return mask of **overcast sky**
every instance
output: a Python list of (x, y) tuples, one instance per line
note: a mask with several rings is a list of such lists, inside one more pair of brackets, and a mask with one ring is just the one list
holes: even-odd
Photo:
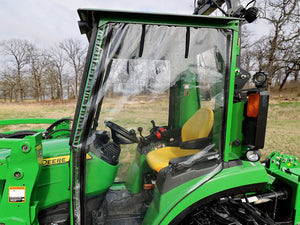
[(191, 14), (193, 10), (193, 0), (181, 0), (177, 1), (171, 0), (152, 0), (148, 1), (144, 0), (47, 0), (1, 0), (0, 13), (1, 22), (0, 25), (0, 40), (5, 40), (13, 38), (27, 39), (39, 44), (46, 46), (70, 37), (86, 40), (84, 36), (80, 34), (77, 23), (79, 19), (77, 12), (77, 8), (89, 8), (106, 9), (125, 10), (136, 11), (159, 12), (176, 13), (187, 14)]
[(185, 14), (192, 14), (194, 0), (47, 0), (0, 0), (1, 4), (0, 9), (0, 16), (1, 20), (0, 27), (0, 40), (7, 40), (12, 38), (25, 39), (32, 41), (35, 43), (46, 47), (67, 38), (76, 38), (87, 42), (84, 35), (80, 34), (77, 22), (79, 19), (77, 12), (77, 8), (87, 8), (108, 9), (151, 12), (159, 12)]

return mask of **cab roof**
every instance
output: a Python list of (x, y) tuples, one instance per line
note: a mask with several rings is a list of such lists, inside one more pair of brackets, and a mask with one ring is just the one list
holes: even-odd
[(212, 27), (219, 28), (238, 29), (239, 21), (237, 18), (225, 17), (218, 17), (206, 16), (194, 15), (172, 14), (151, 13), (141, 12), (119, 11), (110, 10), (92, 9), (78, 9), (78, 13), (81, 20), (78, 22), (81, 33), (87, 35), (88, 39), (90, 39), (92, 29), (95, 22), (99, 26), (109, 22), (119, 22), (132, 23), (153, 24), (166, 25), (197, 26)]

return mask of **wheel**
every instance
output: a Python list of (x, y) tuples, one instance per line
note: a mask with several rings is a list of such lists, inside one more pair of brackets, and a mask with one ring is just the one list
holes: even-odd
[(195, 209), (189, 214), (181, 221), (176, 224), (183, 225), (223, 225), (228, 224), (233, 225), (256, 224), (272, 225), (276, 223), (265, 213), (248, 203), (244, 203), (232, 200), (227, 201), (222, 203), (216, 201), (200, 206)]

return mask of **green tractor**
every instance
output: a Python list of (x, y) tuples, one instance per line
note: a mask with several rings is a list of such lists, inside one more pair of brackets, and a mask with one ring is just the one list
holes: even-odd
[[(86, 35), (90, 43), (74, 119), (64, 118), (59, 120), (47, 119), (20, 119), (0, 121), (0, 125), (32, 123), (47, 123), (52, 124), (45, 130), (21, 130), (0, 133), (0, 225), (65, 225), (69, 224), (80, 225), (138, 225), (187, 224), (191, 225), (226, 224), (300, 224), (300, 165), (296, 157), (275, 152), (260, 163), (260, 151), (264, 146), (269, 94), (265, 89), (267, 74), (258, 71), (250, 80), (250, 74), (240, 68), (240, 25), (246, 21), (251, 22), (256, 18), (257, 9), (253, 7), (246, 9), (239, 5), (235, 6), (231, 1), (226, 1), (229, 9), (225, 17), (215, 17), (205, 16), (222, 5), (225, 1), (199, 1), (194, 15), (173, 15), (78, 9), (80, 18), (79, 25), (81, 32)], [(134, 159), (130, 159), (131, 154), (135, 154)]]

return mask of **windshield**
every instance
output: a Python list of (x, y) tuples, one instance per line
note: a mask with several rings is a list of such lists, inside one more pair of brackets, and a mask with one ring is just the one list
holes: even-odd
[[(168, 131), (175, 134), (165, 139), (153, 138), (148, 143), (147, 151), (142, 152), (141, 146), (138, 150), (142, 153), (155, 149), (165, 146), (178, 144), (195, 139), (210, 137), (208, 144), (214, 144), (214, 149), (218, 154), (220, 143), (223, 105), (224, 105), (224, 86), (225, 76), (228, 72), (228, 68), (230, 52), (231, 30), (206, 28), (116, 23), (112, 23), (99, 28), (97, 40), (102, 44), (98, 59), (93, 64), (96, 71), (101, 77), (97, 85), (101, 85), (100, 92), (95, 93), (95, 109), (93, 127), (90, 131), (90, 137), (98, 130), (105, 131), (117, 144), (121, 144), (121, 150), (120, 162), (122, 162), (117, 179), (123, 180), (127, 171), (133, 156), (140, 142), (152, 134), (157, 129), (162, 128), (161, 132)], [(131, 140), (115, 132), (113, 128), (109, 126), (110, 121), (130, 132), (132, 136)], [(210, 116), (204, 120), (212, 120), (211, 126), (201, 122), (201, 116), (196, 116), (197, 112), (206, 110)], [(195, 134), (190, 134), (190, 130), (197, 130)], [(91, 146), (90, 151), (96, 151), (95, 147)], [(201, 127), (199, 132), (196, 127)]]

